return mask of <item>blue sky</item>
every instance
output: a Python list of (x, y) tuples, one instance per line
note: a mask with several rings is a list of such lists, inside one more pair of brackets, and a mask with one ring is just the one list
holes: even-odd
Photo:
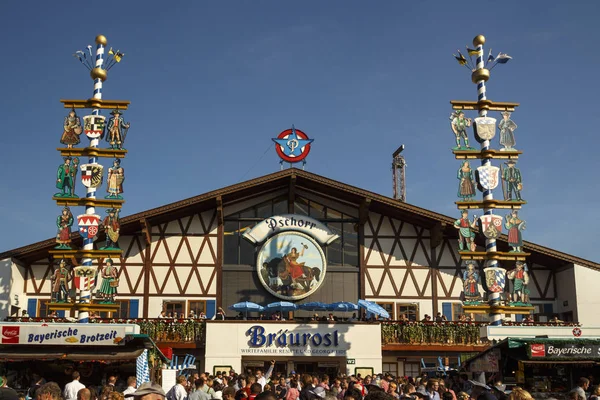
[(408, 202), (456, 217), (457, 162), (450, 151), (455, 142), (448, 121), (451, 99), (476, 100), (476, 89), (467, 70), (456, 63), (451, 54), (481, 33), (487, 37), (486, 49), (508, 53), (515, 59), (494, 69), (488, 85), (488, 99), (522, 103), (515, 114), (517, 147), (525, 152), (518, 165), (524, 177), (524, 197), (529, 203), (520, 214), (529, 224), (524, 239), (599, 262), (595, 248), (600, 216), (596, 208), (599, 189), (597, 174), (600, 117), (597, 108), (600, 29), (597, 24), (600, 2), (507, 1), (474, 3), (386, 1), (369, 2), (332, 0), (295, 2), (287, 1), (163, 2), (103, 2), (100, 10), (83, 2), (5, 2), (0, 13), (3, 60), (0, 66), (2, 124), (3, 122), (0, 193), (1, 251), (55, 236), (54, 221), (60, 210), (52, 201), (56, 168), (61, 162), (57, 148), (66, 111), (59, 98), (91, 98), (93, 85), (86, 69), (70, 55), (86, 47), (100, 32), (108, 38), (109, 45), (126, 53), (123, 62), (112, 69), (103, 89), (104, 99), (127, 99), (133, 103), (124, 118), (132, 123), (126, 146), (130, 152), (122, 165), (126, 171), (124, 216), (279, 170), (271, 139), (293, 124), (315, 139), (306, 170), (386, 195), (392, 195), (391, 154), (401, 144), (406, 144)]

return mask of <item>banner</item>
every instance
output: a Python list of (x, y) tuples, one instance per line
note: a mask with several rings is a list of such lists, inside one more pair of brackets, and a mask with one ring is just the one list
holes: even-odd
[(324, 224), (312, 218), (300, 215), (282, 215), (268, 218), (260, 222), (253, 228), (243, 234), (244, 238), (253, 243), (258, 244), (264, 242), (267, 238), (284, 231), (297, 231), (302, 232), (312, 237), (322, 245), (328, 245), (340, 237), (333, 232)]
[(600, 344), (559, 343), (552, 344), (548, 343), (540, 343), (536, 344), (530, 344), (529, 349), (529, 355), (531, 359), (543, 359), (566, 360), (572, 359), (593, 360), (600, 359)]
[(86, 325), (80, 324), (42, 323), (44, 324), (29, 323), (27, 324), (9, 323), (0, 324), (1, 334), (0, 341), (2, 345), (20, 344), (25, 345), (91, 345), (112, 346), (121, 344), (127, 334), (137, 334), (140, 330), (139, 326), (132, 324), (90, 324)]

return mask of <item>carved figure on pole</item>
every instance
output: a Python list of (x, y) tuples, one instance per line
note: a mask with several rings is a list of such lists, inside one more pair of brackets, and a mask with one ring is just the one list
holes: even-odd
[(457, 174), (457, 179), (459, 180), (458, 195), (464, 201), (472, 201), (476, 194), (475, 187), (473, 172), (470, 166), (470, 162), (466, 160), (461, 163), (461, 166)]
[(56, 242), (58, 245), (54, 248), (59, 249), (71, 249), (71, 237), (70, 239), (71, 232), (71, 228), (74, 222), (74, 219), (69, 207), (65, 206), (60, 214), (57, 218), (56, 223), (58, 231), (57, 230)]
[(71, 148), (75, 145), (80, 143), (80, 136), (83, 131), (80, 118), (77, 115), (74, 109), (69, 112), (68, 117), (65, 117), (63, 127), (63, 132), (60, 141), (61, 144), (67, 145), (67, 148)]
[(474, 220), (470, 222), (467, 210), (462, 210), (461, 214), (461, 218), (456, 220), (454, 223), (454, 227), (459, 230), (459, 236), (458, 240), (459, 246), (459, 251), (475, 251), (476, 247), (474, 240), (475, 238), (475, 234), (474, 229), (476, 228), (477, 220), (476, 216), (474, 216)]
[(58, 167), (57, 174), (56, 187), (62, 191), (55, 194), (54, 197), (75, 198), (79, 197), (75, 193), (75, 181), (78, 170), (79, 160), (77, 157), (73, 158), (69, 157), (63, 157), (63, 163)]
[(69, 283), (72, 279), (72, 275), (70, 270), (65, 259), (61, 259), (59, 266), (54, 272), (51, 279), (52, 289), (52, 302), (59, 303), (63, 303), (67, 302), (68, 295), (69, 289)]
[(123, 183), (125, 178), (124, 175), (124, 169), (120, 166), (121, 162), (118, 158), (113, 161), (113, 166), (108, 169), (107, 191), (109, 194), (104, 198), (109, 199), (122, 199), (121, 193), (123, 193)]
[(117, 109), (111, 112), (112, 117), (109, 120), (107, 127), (108, 133), (107, 131), (106, 141), (109, 142), (111, 149), (115, 149), (122, 150), (122, 145), (126, 137), (130, 124), (124, 122), (121, 111)]
[(500, 131), (500, 145), (505, 146), (499, 150), (501, 151), (517, 151), (514, 147), (516, 143), (514, 135), (514, 131), (517, 127), (516, 123), (510, 119), (511, 113), (507, 111), (501, 113), (504, 118), (499, 122), (498, 127)]
[[(454, 147), (454, 150), (476, 150), (469, 146), (469, 140), (467, 130), (468, 127), (471, 127), (473, 121), (469, 118), (465, 118), (463, 110), (459, 110), (450, 115), (451, 122), (451, 126), (452, 130), (455, 135), (456, 143), (456, 147)], [(464, 146), (461, 146), (461, 139), (465, 142)]]
[(113, 208), (107, 210), (108, 215), (103, 222), (103, 226), (105, 230), (106, 236), (106, 246), (101, 249), (120, 249), (118, 242), (120, 231), (119, 210)]
[(508, 232), (508, 245), (513, 249), (509, 252), (522, 252), (523, 241), (521, 232), (526, 229), (526, 222), (519, 218), (517, 210), (512, 210), (510, 214), (505, 217), (505, 227)]
[(507, 278), (513, 280), (512, 301), (513, 301), (512, 305), (530, 305), (529, 296), (529, 288), (528, 290), (529, 276), (527, 266), (523, 261), (517, 261), (515, 269), (507, 272)]
[(102, 283), (97, 293), (97, 296), (103, 299), (105, 303), (114, 303), (114, 299), (117, 292), (118, 284), (119, 284), (117, 267), (115, 267), (112, 258), (105, 259), (105, 266), (102, 268), (101, 273), (102, 279), (103, 277)]
[(503, 182), (506, 182), (506, 187), (503, 183), (504, 199), (507, 201), (523, 201), (521, 195), (521, 191), (523, 187), (522, 182), (522, 178), (521, 173), (519, 169), (515, 167), (516, 163), (514, 160), (509, 160), (504, 163), (508, 166), (502, 170), (502, 178)]
[(463, 291), (464, 299), (463, 303), (472, 305), (480, 303), (481, 299), (481, 295), (479, 291), (479, 273), (477, 270), (477, 263), (473, 260), (466, 260), (466, 269), (463, 273)]

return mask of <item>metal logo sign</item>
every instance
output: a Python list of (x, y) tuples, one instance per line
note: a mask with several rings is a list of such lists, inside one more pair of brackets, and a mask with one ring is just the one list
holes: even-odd
[(316, 291), (324, 281), (326, 270), (326, 257), (321, 247), (312, 237), (300, 232), (289, 231), (279, 233), (267, 240), (258, 253), (257, 262), (257, 267), (259, 279), (267, 291), (279, 298), (286, 300), (297, 300), (307, 297)]
[(101, 138), (104, 132), (105, 124), (105, 117), (101, 115), (88, 115), (83, 117), (84, 121), (84, 131), (86, 135), (89, 139), (96, 139)]
[(477, 179), (479, 186), (485, 190), (491, 190), (495, 189), (498, 185), (499, 181), (499, 168), (494, 166), (486, 165), (477, 168)]
[(315, 139), (309, 139), (305, 133), (298, 129), (295, 129), (293, 125), (292, 128), (284, 131), (279, 134), (277, 138), (272, 139), (275, 143), (276, 151), (281, 160), (290, 163), (296, 163), (305, 160), (311, 149), (311, 144)]
[(495, 239), (501, 234), (502, 230), (502, 226), (503, 218), (498, 215), (484, 215), (479, 218), (481, 225), (481, 230), (486, 238)]
[(103, 179), (103, 166), (99, 164), (84, 164), (80, 166), (82, 173), (81, 181), (84, 186), (88, 188), (95, 188), (99, 187), (102, 183)]
[(488, 117), (478, 117), (474, 119), (474, 129), (477, 140), (489, 140), (493, 139), (496, 133), (496, 119)]

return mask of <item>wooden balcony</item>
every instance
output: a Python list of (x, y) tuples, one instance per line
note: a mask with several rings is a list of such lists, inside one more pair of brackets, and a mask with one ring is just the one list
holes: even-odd
[(382, 323), (382, 344), (384, 350), (393, 350), (400, 351), (413, 350), (438, 351), (442, 350), (459, 351), (479, 351), (488, 346), (489, 344), (486, 340), (482, 340), (480, 334), (480, 328), (488, 323), (468, 322), (442, 322), (438, 323), (430, 322), (411, 322), (393, 321)]

